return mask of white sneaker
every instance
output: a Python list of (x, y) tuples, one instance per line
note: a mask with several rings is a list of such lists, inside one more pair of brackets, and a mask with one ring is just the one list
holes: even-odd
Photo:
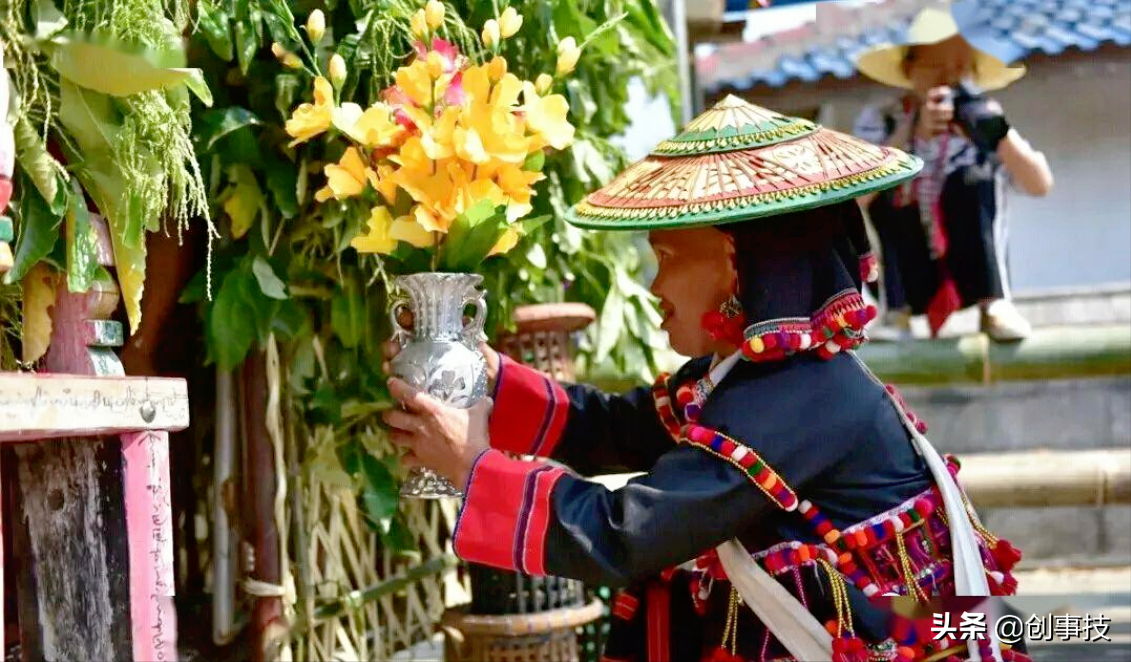
[(906, 310), (888, 310), (883, 315), (876, 319), (868, 330), (869, 337), (874, 340), (884, 342), (897, 342), (911, 339), (913, 336), (911, 326), (911, 313)]
[(1031, 324), (1022, 316), (1010, 300), (999, 299), (982, 308), (981, 317), (981, 330), (996, 342), (1014, 342), (1022, 340), (1029, 336), (1032, 332)]

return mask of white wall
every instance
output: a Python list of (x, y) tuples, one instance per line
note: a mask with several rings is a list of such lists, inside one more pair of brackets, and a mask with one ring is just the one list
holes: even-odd
[[(1011, 239), (1010, 262), (1014, 292), (1065, 286), (1081, 286), (1131, 281), (1131, 50), (1124, 49), (1095, 58), (1075, 58), (1068, 64), (1054, 60), (1034, 63), (1025, 79), (993, 95), (1002, 102), (1009, 120), (1034, 146), (1046, 154), (1056, 178), (1055, 190), (1043, 200), (1014, 195), (1011, 200)], [(862, 105), (888, 98), (890, 91), (869, 85), (824, 94), (832, 124), (842, 130), (848, 130)], [(816, 100), (820, 93), (808, 90), (781, 100), (783, 108)]]

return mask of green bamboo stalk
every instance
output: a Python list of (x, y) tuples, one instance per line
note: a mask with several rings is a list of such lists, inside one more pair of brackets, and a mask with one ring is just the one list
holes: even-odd
[(320, 621), (335, 618), (348, 611), (355, 611), (363, 606), (376, 600), (385, 595), (399, 591), (411, 584), (424, 578), (440, 573), (457, 565), (459, 560), (452, 554), (443, 554), (409, 570), (402, 575), (379, 583), (364, 589), (354, 590), (334, 601), (319, 605), (314, 612), (315, 621)]

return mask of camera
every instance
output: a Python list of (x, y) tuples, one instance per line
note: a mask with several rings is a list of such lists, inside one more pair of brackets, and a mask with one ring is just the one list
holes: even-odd
[(990, 153), (996, 152), (998, 146), (1011, 129), (999, 106), (991, 101), (977, 85), (965, 79), (956, 84), (953, 91), (954, 121), (982, 151)]

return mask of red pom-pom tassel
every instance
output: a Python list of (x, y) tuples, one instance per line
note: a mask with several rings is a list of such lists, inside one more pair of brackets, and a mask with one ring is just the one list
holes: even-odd
[(1022, 553), (1006, 540), (1000, 538), (992, 551), (992, 555), (999, 569), (1004, 572), (1010, 572), (1022, 558)]

